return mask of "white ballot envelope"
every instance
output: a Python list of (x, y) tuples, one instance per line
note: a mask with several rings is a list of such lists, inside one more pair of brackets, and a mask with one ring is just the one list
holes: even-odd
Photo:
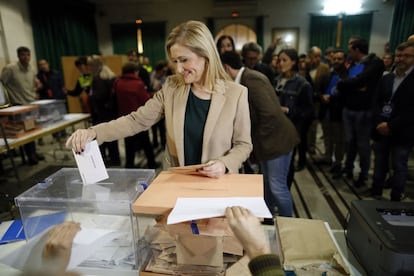
[(93, 184), (102, 180), (108, 179), (109, 177), (108, 173), (105, 166), (98, 144), (96, 140), (86, 143), (84, 152), (77, 154), (72, 150), (80, 173), (82, 180), (84, 185), (89, 184)]

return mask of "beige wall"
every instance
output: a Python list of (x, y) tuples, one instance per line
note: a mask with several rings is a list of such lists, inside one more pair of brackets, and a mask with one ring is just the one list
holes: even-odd
[[(243, 6), (235, 8), (233, 4), (231, 7), (214, 6), (214, 0), (137, 0), (133, 1), (127, 0), (94, 0), (97, 4), (99, 11), (97, 18), (99, 28), (98, 33), (102, 54), (113, 54), (110, 36), (110, 23), (117, 23), (134, 22), (139, 17), (146, 21), (167, 21), (167, 33), (177, 24), (190, 19), (205, 21), (207, 17), (216, 17), (216, 31), (225, 26), (234, 22), (230, 15), (232, 11), (237, 10), (241, 16), (240, 21), (249, 26), (254, 27), (256, 15), (264, 15), (264, 49), (271, 43), (271, 33), (273, 28), (288, 27), (299, 27), (299, 52), (304, 52), (310, 47), (308, 43), (309, 39), (308, 35), (310, 18), (311, 13), (321, 13), (323, 0), (257, 0), (257, 6)], [(370, 51), (381, 55), (384, 44), (388, 41), (393, 10), (394, 1), (370, 0), (364, 0), (363, 11), (375, 11), (374, 14), (370, 47)]]
[[(167, 21), (167, 33), (179, 23), (191, 19), (205, 21), (207, 17), (216, 17), (217, 31), (222, 27), (233, 22), (229, 15), (234, 10), (234, 6), (228, 7), (214, 6), (214, 0), (99, 0), (89, 0), (96, 3), (98, 10), (96, 17), (100, 51), (105, 55), (112, 55), (113, 51), (110, 30), (110, 24), (132, 22), (139, 17), (146, 21)], [(255, 17), (259, 15), (265, 16), (264, 23), (264, 48), (270, 44), (272, 28), (281, 27), (300, 27), (299, 52), (304, 52), (309, 46), (308, 30), (310, 14), (321, 12), (323, 0), (258, 0), (256, 6), (243, 6), (236, 8), (241, 16), (241, 21), (245, 24), (253, 27), (255, 23)], [(27, 0), (0, 0), (0, 69), (4, 63), (17, 60), (16, 50), (20, 45), (28, 46), (32, 51), (32, 56), (35, 56), (33, 37), (28, 13)], [(365, 0), (363, 8), (366, 11), (375, 11), (372, 29), (370, 51), (381, 55), (383, 51), (383, 46), (389, 37), (394, 1)]]
[(17, 61), (17, 56), (16, 49), (20, 46), (25, 46), (31, 49), (32, 55), (32, 65), (35, 64), (33, 59), (36, 55), (34, 47), (34, 42), (32, 32), (32, 28), (30, 22), (26, 0), (0, 0), (0, 69), (6, 64), (10, 62)]

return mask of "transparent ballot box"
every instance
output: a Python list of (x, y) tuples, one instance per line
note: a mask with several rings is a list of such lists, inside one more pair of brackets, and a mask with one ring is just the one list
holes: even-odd
[(30, 105), (23, 105), (21, 106), (13, 106), (1, 109), (0, 110), (0, 121), (3, 125), (5, 132), (6, 137), (11, 138), (17, 138), (23, 135), (27, 134), (27, 132), (36, 129), (36, 119), (39, 113), (39, 109), (38, 106)]
[(132, 210), (132, 204), (140, 195), (146, 186), (151, 183), (155, 175), (155, 171), (148, 169), (108, 169), (109, 178), (94, 184), (83, 184), (78, 169), (74, 168), (62, 168), (42, 181), (15, 198), (16, 205), (19, 209), (26, 240), (29, 241), (52, 226), (67, 221), (79, 222), (82, 230), (77, 236), (82, 233), (83, 241), (79, 242), (75, 239), (73, 250), (77, 249), (81, 253), (76, 256), (78, 262), (74, 269), (81, 272), (93, 275), (113, 275), (114, 271), (123, 271), (127, 275), (138, 270), (146, 259), (148, 250), (143, 237), (140, 237), (138, 217), (134, 216)]
[(67, 113), (65, 100), (49, 99), (45, 99), (43, 100), (39, 100), (29, 103), (32, 105), (38, 106), (39, 109), (39, 113), (37, 118), (36, 119), (36, 123), (40, 125), (46, 125), (63, 119), (63, 115)]

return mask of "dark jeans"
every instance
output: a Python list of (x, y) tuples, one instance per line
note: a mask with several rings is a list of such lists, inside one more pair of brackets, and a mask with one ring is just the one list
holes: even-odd
[(263, 172), (264, 190), (264, 195), (265, 201), (269, 209), (274, 216), (275, 214), (275, 208), (279, 209), (277, 215), (288, 217), (292, 217), (293, 213), (293, 206), (291, 193), (290, 193), (287, 182), (288, 174), (292, 156), (292, 152), (289, 153), (270, 160), (262, 161), (260, 163)]
[(384, 137), (381, 139), (374, 142), (373, 147), (375, 158), (372, 192), (377, 195), (382, 195), (384, 185), (389, 168), (390, 160), (393, 173), (391, 180), (391, 200), (399, 201), (404, 191), (408, 175), (408, 165), (407, 165), (409, 156), (412, 146), (402, 145), (392, 145), (389, 137)]
[(370, 111), (359, 111), (349, 110), (346, 108), (344, 108), (343, 113), (343, 123), (345, 132), (346, 142), (346, 155), (345, 170), (350, 173), (353, 172), (354, 164), (355, 159), (357, 154), (359, 155), (360, 165), (361, 171), (359, 176), (367, 179), (370, 166), (370, 157), (371, 151), (370, 142), (372, 119), (372, 115)]
[(304, 121), (294, 123), (295, 126), (300, 138), (300, 142), (297, 146), (297, 150), (293, 151), (292, 159), (296, 158), (295, 157), (296, 151), (298, 154), (298, 166), (305, 166), (306, 164), (307, 159), (308, 141), (307, 139), (309, 130), (312, 122), (311, 120), (302, 120)]
[(156, 164), (155, 162), (155, 158), (152, 145), (150, 141), (148, 131), (144, 131), (132, 136), (124, 139), (125, 147), (126, 163), (125, 168), (135, 168), (134, 162), (135, 156), (137, 151), (142, 148), (143, 149), (147, 159), (147, 164), (149, 168), (155, 168)]
[(34, 142), (29, 142), (23, 146), (24, 148), (25, 153), (29, 160), (32, 159), (37, 160), (36, 153), (36, 143)]

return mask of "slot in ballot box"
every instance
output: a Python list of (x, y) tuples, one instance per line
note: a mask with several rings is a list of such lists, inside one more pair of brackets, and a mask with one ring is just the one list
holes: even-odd
[(74, 168), (62, 168), (56, 172), (35, 185), (15, 198), (15, 202), (19, 209), (26, 239), (29, 241), (45, 230), (54, 225), (67, 221), (79, 222), (83, 231), (90, 234), (84, 241), (74, 244), (73, 250), (84, 248), (74, 255), (78, 258), (83, 254), (85, 258), (80, 260), (73, 269), (89, 275), (113, 275), (115, 269), (119, 275), (136, 275), (142, 261), (146, 259), (146, 245), (141, 243), (140, 239), (138, 218), (132, 213), (132, 204), (141, 194), (143, 184), (150, 185), (155, 175), (155, 171), (148, 169), (108, 169), (109, 178), (94, 184), (83, 184), (78, 169)]

